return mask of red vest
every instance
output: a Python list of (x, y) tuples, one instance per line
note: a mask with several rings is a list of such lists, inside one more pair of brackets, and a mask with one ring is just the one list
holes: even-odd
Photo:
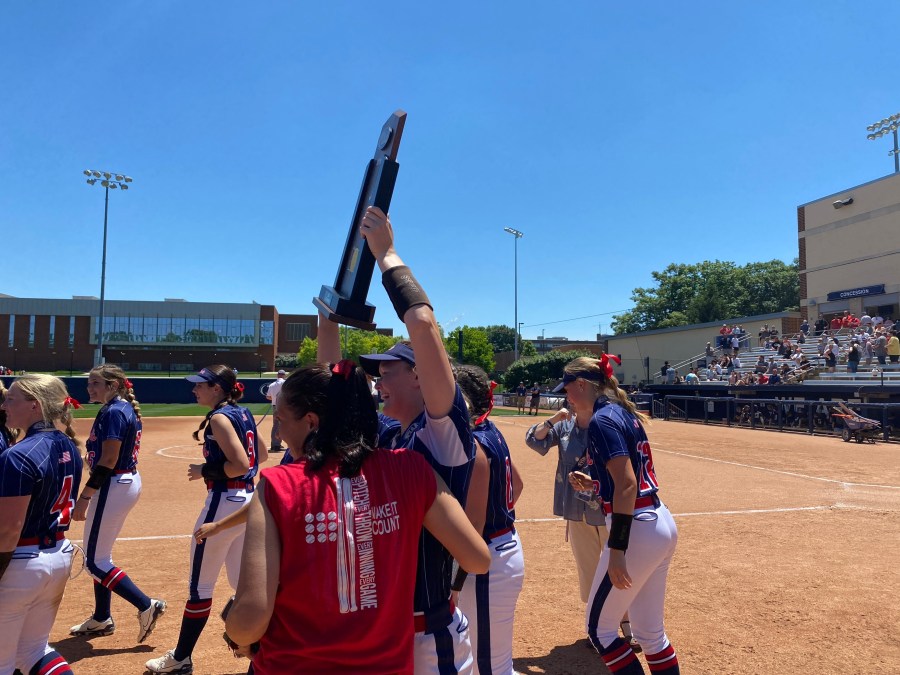
[(313, 472), (303, 463), (268, 468), (261, 473), (266, 480), (265, 500), (279, 531), (282, 546), (279, 579), (273, 615), (253, 666), (258, 675), (282, 674), (291, 672), (388, 674), (413, 672), (413, 603), (418, 544), (424, 516), (435, 500), (436, 483), (433, 471), (422, 456), (412, 451), (378, 449), (365, 461), (360, 476), (340, 479), (334, 461)]

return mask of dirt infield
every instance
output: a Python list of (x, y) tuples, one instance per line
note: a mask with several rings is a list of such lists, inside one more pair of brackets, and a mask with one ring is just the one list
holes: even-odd
[[(669, 579), (666, 626), (684, 673), (716, 675), (891, 673), (900, 672), (900, 618), (896, 597), (900, 584), (900, 539), (895, 520), (900, 509), (900, 449), (897, 445), (848, 445), (837, 439), (657, 421), (648, 429), (663, 498), (676, 518), (680, 539)], [(88, 640), (68, 636), (68, 628), (88, 616), (93, 600), (91, 580), (85, 571), (69, 585), (50, 639), (78, 673), (141, 673), (145, 660), (175, 646), (187, 589), (189, 535), (205, 497), (203, 484), (186, 480), (187, 463), (200, 460), (200, 450), (190, 437), (199, 418), (156, 418), (145, 420), (140, 466), (144, 490), (114, 549), (114, 559), (147, 594), (167, 599), (170, 607), (146, 645), (136, 646), (137, 624), (133, 609), (116, 596), (112, 603), (118, 629), (113, 636)], [(563, 522), (553, 517), (551, 507), (556, 457), (541, 457), (524, 446), (524, 432), (536, 418), (499, 416), (495, 421), (506, 436), (526, 486), (516, 512), (526, 560), (526, 582), (517, 610), (514, 648), (515, 666), (520, 673), (606, 673), (598, 655), (586, 647), (576, 573)], [(213, 615), (194, 653), (195, 674), (246, 673), (247, 660), (233, 660), (221, 639), (222, 621)], [(213, 607), (218, 611), (230, 593), (223, 573)], [(71, 539), (81, 539), (82, 523), (73, 525)], [(86, 434), (91, 420), (78, 420), (79, 433)], [(260, 431), (265, 439), (271, 426), (267, 418)]]

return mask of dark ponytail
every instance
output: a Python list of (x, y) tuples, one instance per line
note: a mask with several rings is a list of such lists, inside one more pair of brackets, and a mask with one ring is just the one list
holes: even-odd
[(341, 477), (350, 477), (359, 474), (363, 463), (376, 446), (378, 435), (378, 419), (376, 409), (364, 371), (351, 361), (344, 360), (336, 364), (316, 364), (298, 369), (287, 378), (279, 395), (279, 408), (284, 405), (297, 417), (313, 411), (319, 418), (319, 429), (307, 438), (303, 452), (311, 469), (319, 469), (330, 456), (339, 459)]
[(243, 395), (244, 387), (242, 383), (238, 382), (233, 370), (227, 366), (221, 364), (209, 366), (205, 369), (208, 370), (216, 376), (217, 382), (207, 382), (207, 386), (212, 387), (218, 384), (226, 393), (226, 397), (207, 413), (204, 419), (198, 428), (192, 435), (195, 440), (202, 443), (200, 437), (200, 433), (204, 430), (212, 416), (217, 410), (227, 405), (236, 405)]

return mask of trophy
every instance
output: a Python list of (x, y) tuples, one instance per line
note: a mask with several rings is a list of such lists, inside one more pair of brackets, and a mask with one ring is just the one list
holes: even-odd
[(366, 300), (375, 264), (375, 260), (359, 230), (360, 222), (367, 207), (376, 206), (387, 215), (399, 167), (396, 158), (407, 114), (398, 109), (383, 125), (373, 158), (368, 162), (340, 263), (333, 286), (322, 286), (319, 296), (313, 299), (313, 303), (324, 316), (334, 322), (372, 331), (376, 327), (373, 321), (375, 307)]

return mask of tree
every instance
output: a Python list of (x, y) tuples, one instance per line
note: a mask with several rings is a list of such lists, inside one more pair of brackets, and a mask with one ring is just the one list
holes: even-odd
[(520, 337), (519, 348), (519, 357), (522, 358), (529, 357), (537, 355), (537, 350), (534, 345), (531, 341), (525, 340), (523, 341)]
[(481, 328), (486, 334), (488, 340), (492, 347), (494, 352), (501, 352), (514, 351), (516, 333), (514, 329), (504, 325), (492, 325)]
[(190, 329), (185, 332), (184, 337), (184, 342), (195, 343), (215, 343), (219, 340), (216, 332), (212, 330)]
[(512, 364), (504, 376), (504, 384), (507, 390), (514, 390), (520, 381), (529, 384), (535, 382), (541, 385), (551, 383), (555, 385), (563, 376), (563, 370), (566, 364), (578, 357), (585, 356), (597, 359), (596, 355), (590, 352), (579, 350), (575, 350), (564, 352), (554, 350), (544, 355), (520, 359)]
[(445, 347), (451, 356), (458, 358), (460, 333), (462, 334), (463, 352), (461, 363), (480, 366), (486, 373), (492, 373), (495, 364), (493, 356), (494, 351), (488, 337), (486, 330), (478, 327), (463, 326), (452, 331), (444, 340)]
[(734, 262), (720, 261), (706, 261), (694, 264), (670, 264), (663, 272), (652, 272), (656, 287), (634, 289), (631, 297), (635, 304), (634, 308), (613, 318), (612, 329), (617, 334), (699, 323), (718, 321), (736, 317), (799, 310), (799, 289), (798, 260), (790, 264), (775, 260), (738, 266)]
[(317, 362), (317, 340), (311, 338), (307, 336), (303, 339), (297, 355), (297, 361), (299, 365), (304, 366)]

